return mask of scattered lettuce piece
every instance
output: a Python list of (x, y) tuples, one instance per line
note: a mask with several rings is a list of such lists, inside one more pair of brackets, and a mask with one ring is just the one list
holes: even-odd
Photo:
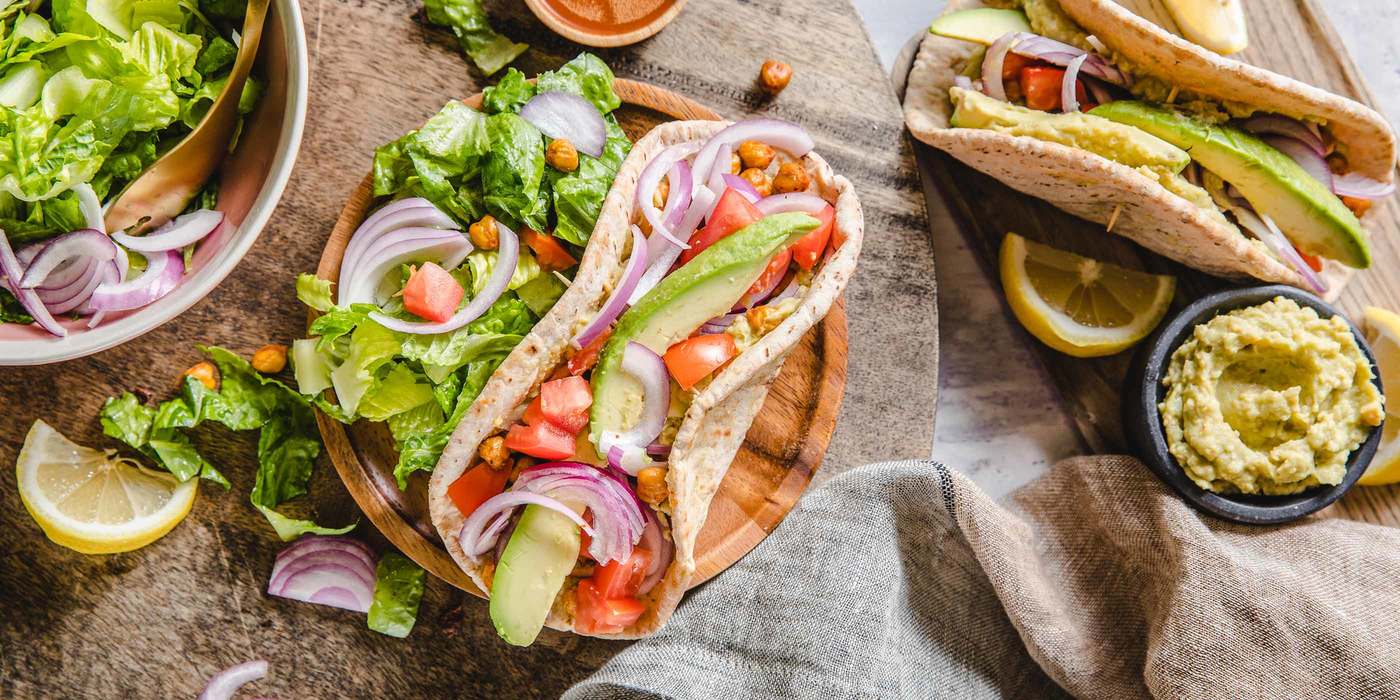
[(414, 626), (425, 584), (426, 572), (406, 557), (396, 552), (385, 552), (377, 564), (376, 582), (372, 603), (369, 610), (367, 623), (369, 628), (386, 635), (401, 638), (406, 637)]
[(270, 508), (254, 503), (255, 507), (262, 513), (274, 529), (282, 541), (291, 541), (305, 534), (328, 535), (344, 535), (359, 525), (359, 520), (340, 528), (332, 528), (320, 526), (310, 520), (296, 519), (285, 516)]
[(332, 284), (329, 280), (325, 280), (308, 273), (303, 273), (297, 276), (296, 289), (297, 298), (305, 305), (323, 313), (329, 311), (335, 306), (331, 290)]
[(457, 38), (462, 49), (485, 75), (489, 76), (497, 72), (513, 61), (528, 48), (528, 44), (516, 43), (493, 30), (479, 0), (423, 0), (427, 18), (432, 23), (449, 28)]

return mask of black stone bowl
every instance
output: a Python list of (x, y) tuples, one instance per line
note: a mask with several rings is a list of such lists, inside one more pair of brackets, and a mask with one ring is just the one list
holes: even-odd
[[(1246, 524), (1276, 524), (1294, 520), (1315, 512), (1338, 500), (1362, 476), (1377, 450), (1383, 428), (1379, 425), (1348, 458), (1347, 470), (1341, 483), (1333, 486), (1318, 486), (1298, 494), (1283, 496), (1220, 494), (1202, 489), (1190, 479), (1169, 452), (1158, 407), (1165, 393), (1161, 380), (1167, 369), (1171, 355), (1193, 332), (1195, 327), (1222, 313), (1260, 304), (1279, 296), (1290, 298), (1302, 306), (1314, 308), (1323, 318), (1341, 315), (1339, 311), (1316, 296), (1288, 286), (1274, 285), (1222, 291), (1199, 299), (1172, 317), (1137, 351), (1125, 381), (1122, 406), (1124, 431), (1133, 450), (1151, 470), (1192, 506), (1211, 515)], [(1383, 391), (1372, 352), (1359, 329), (1346, 318), (1361, 350), (1372, 364), (1375, 386)]]

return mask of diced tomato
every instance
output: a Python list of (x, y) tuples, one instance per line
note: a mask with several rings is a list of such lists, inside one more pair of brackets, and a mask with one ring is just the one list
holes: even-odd
[(1358, 217), (1362, 216), (1370, 209), (1374, 202), (1370, 200), (1345, 196), (1341, 196), (1341, 201)]
[(1029, 66), (1021, 70), (1021, 87), (1024, 94), (1027, 107), (1038, 110), (1047, 111), (1059, 110), (1061, 106), (1060, 89), (1065, 72), (1062, 68), (1043, 66)]
[(834, 226), (834, 208), (830, 204), (814, 215), (821, 223), (817, 228), (805, 235), (790, 247), (793, 261), (803, 270), (809, 270), (813, 268), (825, 251)]
[(468, 470), (448, 487), (448, 496), (464, 516), (468, 516), (487, 500), (503, 492), (510, 473), (508, 469), (495, 469), (483, 462)]
[(576, 434), (588, 423), (590, 407), (593, 399), (589, 382), (584, 378), (577, 376), (568, 376), (564, 378), (552, 380), (542, 385), (539, 398), (543, 417), (558, 427), (572, 434)]
[(1014, 53), (1008, 52), (1003, 59), (1002, 70), (1002, 81), (1017, 79), (1022, 69), (1035, 63), (1034, 60)]
[(763, 218), (762, 213), (739, 192), (732, 188), (725, 188), (706, 226), (696, 231), (688, 241), (690, 248), (683, 250), (678, 263), (683, 265), (718, 240)]
[(520, 235), (521, 240), (534, 252), (536, 258), (540, 265), (548, 270), (565, 270), (575, 266), (578, 262), (557, 239), (550, 235), (538, 232), (528, 228), (524, 228)]
[(793, 254), (791, 247), (780, 252), (775, 256), (749, 289), (744, 293), (743, 302), (750, 303), (757, 301), (756, 297), (773, 287), (786, 273)]
[(634, 548), (630, 556), (624, 560), (611, 562), (597, 567), (592, 578), (601, 596), (609, 599), (634, 597), (645, 579), (652, 560), (652, 555), (647, 549)]
[[(589, 552), (592, 540), (591, 536), (585, 531), (580, 529), (580, 551), (579, 556), (585, 559), (592, 560), (592, 556)], [(585, 509), (582, 517), (591, 527), (593, 524), (593, 517), (590, 509)]]
[(541, 397), (537, 396), (528, 406), (523, 416), (523, 422), (527, 425), (538, 425), (545, 420), (541, 405)]
[(576, 592), (574, 628), (579, 632), (595, 634), (620, 632), (640, 618), (646, 606), (636, 598), (609, 599), (602, 596), (598, 588), (590, 578), (579, 582)]
[(1300, 251), (1298, 251), (1300, 256), (1311, 269), (1316, 272), (1322, 272), (1322, 264), (1321, 259), (1317, 256)]
[(446, 321), (452, 317), (464, 294), (463, 288), (451, 274), (435, 263), (426, 262), (410, 275), (402, 294), (404, 308), (415, 315), (427, 320), (440, 323)]
[(601, 333), (588, 344), (575, 353), (568, 361), (568, 369), (571, 374), (580, 375), (587, 371), (596, 365), (600, 353), (612, 333), (613, 328), (608, 328)]
[(738, 350), (733, 337), (727, 333), (717, 333), (691, 337), (671, 346), (664, 355), (663, 359), (671, 375), (682, 388), (688, 391), (698, 382), (738, 354)]
[(515, 425), (508, 431), (504, 445), (510, 450), (546, 460), (559, 460), (569, 458), (574, 454), (575, 436), (563, 430), (546, 420), (534, 425)]

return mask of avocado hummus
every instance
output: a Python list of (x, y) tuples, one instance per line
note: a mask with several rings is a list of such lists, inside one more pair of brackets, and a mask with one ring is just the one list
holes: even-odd
[(1282, 296), (1263, 304), (1226, 313), (1196, 327), (1192, 336), (1173, 353), (1163, 384), (1167, 394), (1159, 406), (1170, 452), (1189, 477), (1201, 487), (1214, 492), (1277, 495), (1298, 493), (1314, 486), (1339, 484), (1345, 475), (1347, 458), (1383, 420), (1383, 398), (1373, 383), (1373, 372), (1344, 318), (1321, 318), (1316, 312)]

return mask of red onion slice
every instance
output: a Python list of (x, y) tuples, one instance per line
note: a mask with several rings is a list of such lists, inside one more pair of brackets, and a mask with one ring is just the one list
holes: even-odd
[(627, 306), (627, 301), (640, 280), (647, 264), (647, 241), (639, 228), (635, 224), (631, 228), (633, 241), (631, 253), (619, 283), (592, 321), (574, 338), (573, 343), (576, 348), (582, 348), (595, 340), (602, 332), (608, 328)]
[(110, 234), (113, 240), (131, 250), (146, 253), (151, 253), (182, 249), (205, 238), (215, 230), (224, 219), (224, 213), (214, 210), (202, 209), (181, 215), (149, 233), (142, 236), (134, 236), (121, 232)]
[(72, 188), (77, 197), (80, 211), (84, 217), (85, 227), (105, 233), (106, 228), (103, 216), (103, 209), (101, 203), (92, 187), (87, 183), (79, 183)]
[(727, 174), (732, 175), (733, 148), (731, 144), (721, 144), (717, 151), (714, 163), (707, 176), (706, 186), (718, 195), (722, 195), (725, 188), (723, 176)]
[(226, 668), (210, 678), (197, 700), (232, 700), (237, 690), (247, 684), (264, 678), (268, 670), (268, 661), (258, 659)]
[(493, 548), (511, 513), (517, 507), (523, 505), (538, 505), (564, 515), (591, 536), (596, 536), (595, 526), (590, 526), (574, 509), (547, 495), (531, 491), (517, 490), (514, 485), (511, 490), (492, 497), (476, 508), (460, 528), (458, 537), (463, 551), (474, 560)]
[[(352, 235), (342, 259), (339, 279), (346, 280), (353, 276), (363, 252), (380, 237), (397, 229), (409, 227), (420, 227), (444, 229), (458, 229), (457, 224), (451, 217), (439, 210), (426, 199), (419, 197), (414, 197), (390, 202), (367, 217)], [(342, 284), (338, 304), (345, 305), (344, 286)]]
[(183, 257), (177, 251), (167, 251), (163, 253), (153, 253), (147, 258), (148, 266), (140, 276), (128, 281), (112, 284), (101, 284), (94, 291), (90, 300), (91, 308), (97, 311), (112, 311), (139, 308), (160, 299), (175, 288), (184, 274)]
[(1396, 186), (1394, 182), (1381, 182), (1353, 172), (1334, 176), (1333, 181), (1333, 188), (1335, 195), (1372, 200), (1387, 197), (1396, 192)]
[(1294, 269), (1314, 291), (1320, 294), (1326, 294), (1328, 287), (1314, 272), (1308, 264), (1303, 260), (1294, 246), (1270, 218), (1241, 205), (1232, 210), (1241, 226), (1252, 233), (1272, 251), (1276, 257)]
[(765, 216), (779, 213), (798, 212), (813, 214), (818, 213), (829, 204), (820, 195), (804, 192), (797, 192), (772, 195), (761, 199), (755, 203), (756, 208)]
[[(359, 575), (359, 570), (346, 563), (323, 563), (297, 572), (283, 579), (278, 588), (269, 587), (268, 594), (299, 601), (341, 608), (363, 613), (368, 612), (373, 597), (373, 583), (364, 584)], [(337, 591), (327, 595), (321, 594), (327, 589), (339, 589), (344, 592)]]
[(750, 140), (762, 142), (776, 149), (782, 150), (797, 158), (804, 156), (813, 149), (815, 144), (808, 132), (800, 126), (786, 121), (768, 118), (755, 118), (737, 122), (723, 129), (710, 138), (696, 156), (692, 164), (693, 171), (702, 176), (710, 172), (715, 164), (719, 149), (723, 145), (732, 146)]
[(649, 456), (660, 459), (668, 459), (673, 446), (654, 442), (646, 448)]
[(1061, 91), (1062, 111), (1067, 113), (1080, 111), (1080, 106), (1077, 99), (1076, 90), (1079, 80), (1080, 71), (1089, 55), (1087, 53), (1070, 60), (1062, 80)]
[(1080, 82), (1085, 85), (1093, 100), (1098, 104), (1104, 104), (1112, 101), (1115, 99), (1113, 94), (1100, 80), (1083, 74), (1081, 68)]
[(328, 551), (336, 551), (360, 561), (367, 568), (373, 571), (377, 559), (373, 551), (365, 544), (359, 540), (345, 536), (305, 535), (283, 548), (276, 556), (276, 564), (284, 566), (303, 556)]
[(723, 183), (726, 187), (735, 189), (751, 203), (755, 203), (761, 199), (761, 195), (749, 181), (739, 176), (728, 173), (722, 173), (721, 178)]
[(23, 271), (3, 230), (0, 230), (0, 270), (7, 281), (7, 286), (36, 323), (55, 336), (63, 337), (67, 336), (67, 330), (60, 325), (48, 311), (33, 290), (19, 288), (18, 281), (23, 277)]
[(506, 290), (515, 272), (519, 255), (519, 240), (516, 234), (503, 223), (497, 221), (498, 237), (498, 256), (491, 276), (481, 291), (466, 306), (459, 310), (449, 320), (439, 323), (404, 321), (379, 312), (371, 312), (370, 318), (391, 330), (414, 334), (433, 334), (449, 332), (462, 327), (484, 314)]
[[(668, 226), (662, 213), (655, 205), (654, 198), (655, 192), (663, 176), (671, 170), (676, 164), (696, 151), (698, 146), (692, 142), (669, 146), (651, 160), (639, 175), (636, 193), (636, 204), (651, 227), (653, 236), (658, 233), (680, 248), (690, 247), (679, 234), (686, 232), (670, 230), (677, 227)], [(680, 183), (674, 182), (670, 191), (671, 196), (678, 196), (677, 187)]]
[(1274, 135), (1265, 135), (1261, 139), (1296, 162), (1302, 169), (1325, 186), (1331, 191), (1334, 185), (1333, 175), (1325, 159), (1314, 151), (1311, 147), (1299, 140), (1289, 137)]
[(339, 292), (341, 304), (364, 303), (383, 303), (377, 295), (381, 284), (386, 276), (395, 271), (402, 265), (430, 260), (438, 262), (446, 269), (455, 268), (474, 250), (469, 240), (458, 231), (414, 227), (395, 230), (383, 236), (366, 250), (355, 273), (348, 277), (342, 275)]
[(332, 564), (343, 566), (365, 585), (372, 588), (375, 583), (375, 569), (373, 564), (367, 564), (353, 555), (339, 550), (322, 550), (308, 553), (285, 560), (277, 560), (269, 581), (269, 590), (281, 589), (291, 577), (311, 568)]
[(74, 232), (58, 236), (47, 242), (29, 265), (18, 284), (19, 288), (32, 289), (42, 283), (49, 274), (64, 263), (75, 258), (89, 258), (97, 260), (113, 260), (116, 255), (116, 246), (108, 236), (100, 231), (89, 229), (82, 229)]
[(601, 472), (590, 465), (577, 462), (553, 462), (539, 465), (522, 471), (509, 493), (525, 491), (583, 505), (593, 514), (592, 535), (593, 540), (588, 553), (600, 563), (625, 559), (630, 556), (632, 548), (640, 538), (645, 525), (640, 502), (624, 476)]
[(519, 115), (552, 139), (567, 139), (578, 151), (596, 158), (602, 155), (606, 141), (606, 127), (603, 119), (597, 108), (590, 102), (582, 97), (571, 93), (556, 91), (549, 91), (538, 94), (525, 104)]
[(703, 334), (717, 334), (725, 331), (741, 314), (736, 312), (719, 316), (706, 322), (701, 326), (700, 331)]
[[(1018, 33), (1019, 39), (1011, 50), (1018, 55), (1045, 61), (1066, 68), (1072, 60), (1088, 53), (1077, 47), (1043, 36), (1026, 33)], [(1118, 86), (1125, 86), (1129, 83), (1126, 75), (1097, 54), (1088, 54), (1089, 58), (1084, 62), (1081, 70), (1086, 74)], [(997, 74), (1000, 78), (1000, 64)]]
[(689, 164), (683, 161), (678, 161), (671, 169), (668, 175), (668, 180), (671, 184), (665, 206), (662, 212), (662, 221), (673, 230), (681, 223), (691, 203), (693, 186), (692, 173)]
[[(129, 261), (128, 254), (121, 246), (117, 246), (117, 255), (113, 263), (113, 268), (104, 281), (106, 283), (115, 284), (123, 281), (129, 269)], [(108, 312), (104, 311), (96, 311), (86, 325), (89, 329), (94, 328), (102, 322)], [(94, 311), (89, 303), (79, 310), (84, 313), (89, 313)], [(221, 225), (220, 231), (228, 229), (227, 225)]]
[[(628, 305), (636, 305), (670, 270), (682, 252), (682, 248), (672, 244), (670, 240), (653, 235), (648, 241), (650, 264), (627, 301)], [(677, 230), (684, 232), (687, 238), (695, 231), (702, 217), (706, 215), (718, 198), (715, 193), (705, 186), (696, 190), (690, 207)]]
[(992, 98), (1003, 101), (1007, 100), (1002, 77), (1005, 56), (1017, 42), (1023, 39), (1027, 35), (1019, 32), (1008, 32), (997, 39), (986, 51), (981, 68), (981, 78), (985, 93)]
[(83, 272), (77, 279), (65, 286), (53, 289), (37, 288), (36, 293), (52, 314), (63, 314), (82, 306), (92, 294), (96, 287), (108, 279), (106, 274), (111, 268), (111, 261), (101, 261), (89, 258), (82, 263)]
[(1269, 114), (1255, 116), (1243, 122), (1243, 128), (1258, 135), (1275, 135), (1291, 138), (1303, 143), (1319, 156), (1326, 156), (1326, 147), (1320, 135), (1297, 120), (1279, 115)]
[(654, 441), (663, 428), (670, 406), (670, 377), (662, 357), (644, 345), (629, 341), (624, 348), (621, 369), (639, 382), (643, 391), (643, 406), (638, 422), (624, 434), (608, 430), (600, 438), (600, 449), (606, 455), (615, 446), (629, 446), (642, 447)]
[(638, 595), (645, 595), (664, 577), (673, 557), (673, 543), (665, 537), (661, 530), (659, 519), (648, 506), (642, 510), (647, 522), (637, 546), (650, 552), (652, 556), (651, 562), (646, 577), (641, 584), (638, 590)]
[(656, 464), (646, 452), (646, 448), (636, 445), (622, 445), (614, 444), (607, 450), (607, 461), (608, 465), (621, 471), (630, 476), (635, 476), (642, 470), (650, 467)]

